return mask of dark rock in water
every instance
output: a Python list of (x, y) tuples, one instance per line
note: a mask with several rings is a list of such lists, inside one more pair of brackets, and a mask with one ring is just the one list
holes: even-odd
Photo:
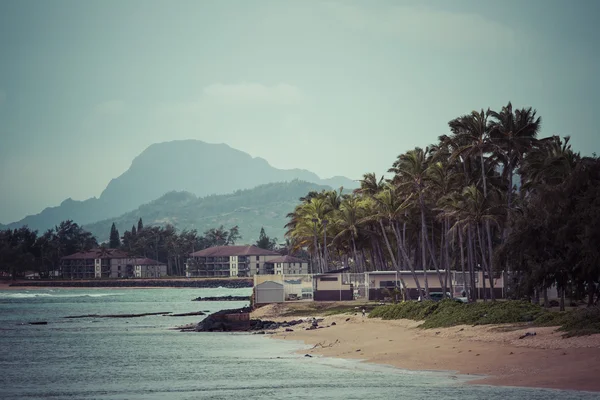
[(230, 331), (245, 331), (249, 330), (250, 326), (249, 314), (251, 310), (249, 306), (244, 308), (236, 309), (221, 310), (212, 314), (211, 314), (202, 321), (198, 323), (195, 330), (199, 332)]
[(265, 330), (272, 331), (284, 327), (288, 327), (303, 323), (305, 321), (297, 320), (286, 322), (279, 322), (249, 318), (250, 307), (245, 307), (240, 309), (222, 310), (209, 315), (202, 321), (198, 323), (195, 330), (199, 332), (230, 331), (263, 331), (263, 335)]
[(29, 325), (46, 325), (49, 323), (45, 321), (38, 321), (36, 322), (29, 322)]
[(312, 358), (312, 355), (308, 354), (305, 354), (305, 358), (306, 357)]
[(337, 322), (332, 322), (331, 325), (332, 326), (338, 325), (335, 323)]
[(225, 296), (203, 297), (199, 297), (192, 300), (193, 301), (250, 301), (250, 296), (235, 296), (227, 295), (229, 296)]
[(288, 332), (293, 332), (293, 329), (289, 328), (286, 328), (285, 331)]
[(346, 322), (350, 320), (350, 318), (348, 318), (345, 320)]
[(176, 317), (189, 316), (194, 316), (198, 315), (203, 316), (201, 315), (206, 315), (204, 312), (200, 311), (196, 312), (190, 312), (188, 313), (172, 314), (166, 316)]

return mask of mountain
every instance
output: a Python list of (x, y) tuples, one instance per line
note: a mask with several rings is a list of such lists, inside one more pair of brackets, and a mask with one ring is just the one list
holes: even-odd
[(285, 231), (284, 225), (288, 222), (286, 217), (299, 202), (299, 198), (314, 190), (318, 191), (331, 189), (330, 187), (302, 181), (296, 180), (290, 182), (272, 183), (223, 195), (212, 195), (200, 198), (190, 192), (170, 192), (155, 200), (117, 218), (108, 219), (84, 226), (84, 228), (94, 234), (100, 242), (108, 239), (113, 221), (121, 234), (128, 230), (142, 218), (145, 226), (171, 224), (180, 230), (187, 229), (197, 229), (200, 234), (211, 228), (218, 228), (221, 224), (227, 229), (237, 225), (242, 236), (242, 243), (254, 243), (257, 239), (262, 226), (268, 235), (283, 240)]
[(29, 216), (17, 222), (11, 223), (6, 227), (15, 228), (26, 225), (41, 231), (54, 226), (64, 220), (71, 219), (80, 224), (88, 224), (123, 214), (172, 191), (184, 191), (200, 196), (229, 193), (242, 189), (249, 189), (266, 183), (291, 181), (297, 179), (317, 184), (330, 186), (337, 189), (342, 186), (349, 189), (356, 188), (358, 183), (344, 177), (335, 177), (328, 179), (322, 179), (310, 171), (299, 169), (284, 170), (273, 167), (265, 160), (232, 148), (224, 144), (212, 144), (195, 140), (185, 140), (154, 144), (150, 146), (134, 159), (129, 169), (120, 176), (111, 180), (99, 198), (93, 198), (83, 201), (68, 199), (62, 202), (59, 206), (46, 208), (39, 214)]

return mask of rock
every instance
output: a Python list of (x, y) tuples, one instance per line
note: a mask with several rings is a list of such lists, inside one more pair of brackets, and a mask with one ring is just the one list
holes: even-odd
[(307, 357), (312, 358), (312, 355), (308, 354), (304, 354), (306, 355), (303, 357)]
[(331, 325), (331, 326), (335, 326), (336, 324), (336, 322), (332, 322)]
[(348, 322), (350, 319), (351, 318), (348, 318), (344, 321)]
[(38, 321), (34, 322), (29, 322), (29, 325), (46, 325), (49, 323), (46, 321)]
[(531, 336), (536, 336), (536, 332), (528, 332), (518, 338), (521, 339)]
[(192, 300), (193, 301), (248, 301), (250, 300), (250, 296), (235, 296), (230, 295), (226, 296), (222, 296), (204, 297), (199, 297)]
[(289, 328), (286, 328), (285, 331), (288, 332), (293, 332), (293, 329)]

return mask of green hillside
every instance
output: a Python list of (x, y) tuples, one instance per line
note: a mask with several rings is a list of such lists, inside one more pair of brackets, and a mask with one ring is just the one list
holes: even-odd
[(179, 230), (194, 229), (201, 233), (208, 229), (222, 225), (228, 228), (237, 225), (242, 236), (241, 242), (246, 243), (255, 242), (262, 226), (270, 237), (276, 237), (282, 242), (285, 233), (286, 215), (291, 212), (298, 203), (298, 199), (312, 190), (320, 191), (331, 187), (296, 180), (289, 182), (264, 184), (252, 189), (240, 190), (230, 194), (210, 196), (199, 198), (188, 192), (170, 192), (159, 198), (119, 217), (85, 225), (84, 228), (94, 234), (99, 241), (107, 241), (113, 221), (121, 234), (136, 224), (140, 217), (146, 226), (171, 224)]

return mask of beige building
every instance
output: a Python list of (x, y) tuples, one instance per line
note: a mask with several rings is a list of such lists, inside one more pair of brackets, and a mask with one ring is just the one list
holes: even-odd
[[(405, 287), (409, 291), (412, 298), (418, 298), (419, 296), (415, 280), (411, 271), (372, 271), (364, 273), (366, 274), (365, 282), (369, 300), (378, 300), (383, 299), (386, 289), (401, 288), (401, 279), (404, 281)], [(450, 286), (452, 286), (453, 291), (452, 295), (456, 297), (463, 297), (463, 290), (467, 289), (463, 283), (463, 276), (461, 272), (454, 271), (450, 271), (447, 280), (447, 290), (450, 291)], [(427, 279), (430, 292), (442, 291), (437, 271), (433, 270), (427, 270)], [(494, 290), (496, 298), (500, 298), (504, 297), (504, 283), (501, 275), (500, 277), (494, 280)], [(477, 272), (475, 280), (476, 289), (478, 298), (483, 298), (483, 272)], [(424, 271), (415, 271), (421, 287), (423, 290), (425, 280)], [(490, 292), (488, 279), (486, 276), (486, 292)], [(446, 270), (439, 271), (446, 280)]]
[(88, 279), (111, 278), (145, 278), (166, 276), (167, 272), (167, 266), (159, 261), (146, 258), (136, 258), (123, 251), (118, 249), (98, 248), (80, 252), (61, 258), (60, 271), (63, 278), (70, 279)]
[(186, 276), (191, 277), (245, 277), (266, 274), (274, 274), (275, 265), (272, 260), (277, 259), (281, 259), (281, 255), (277, 252), (263, 249), (250, 245), (244, 246), (218, 246), (205, 249), (191, 254), (186, 264)]
[(294, 257), (288, 255), (270, 259), (265, 262), (265, 274), (290, 275), (299, 275), (308, 274), (308, 262), (304, 260)]

